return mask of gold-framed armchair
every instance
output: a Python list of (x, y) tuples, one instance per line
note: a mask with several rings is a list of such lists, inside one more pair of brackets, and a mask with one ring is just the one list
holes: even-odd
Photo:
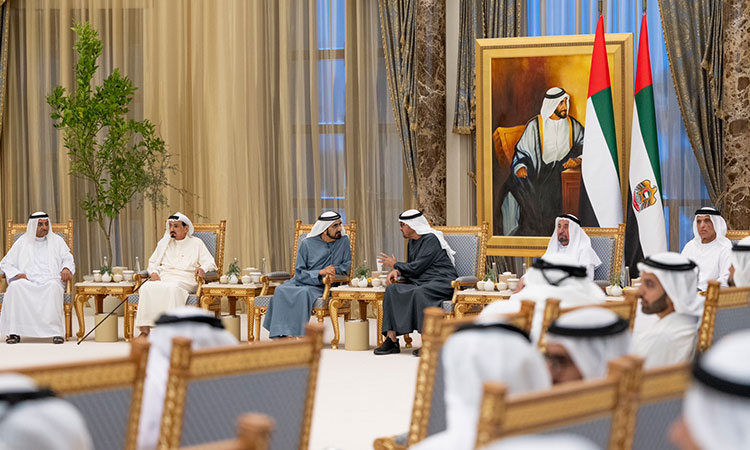
[(488, 240), (489, 226), (488, 222), (484, 221), (479, 226), (435, 227), (435, 229), (442, 232), (446, 241), (455, 252), (455, 265), (458, 276), (457, 280), (452, 280), (451, 284), (454, 289), (454, 293), (451, 299), (442, 302), (441, 306), (445, 314), (451, 317), (461, 317), (466, 314), (472, 313), (477, 314), (481, 309), (481, 305), (464, 303), (456, 293), (461, 290), (468, 287), (475, 287), (478, 281), (484, 279), (486, 262), (486, 249)]
[[(63, 309), (65, 328), (65, 340), (68, 340), (72, 335), (72, 287), (73, 281), (69, 280), (66, 285), (63, 300)], [(67, 223), (51, 224), (51, 231), (61, 236), (65, 241), (72, 254), (73, 254), (74, 235), (74, 224), (71, 218)], [(7, 254), (14, 243), (20, 237), (26, 232), (27, 224), (17, 224), (9, 220), (6, 227), (6, 232), (5, 253)], [(2, 312), (2, 304), (8, 281), (3, 273), (0, 271), (0, 315)]]
[[(303, 224), (301, 220), (296, 220), (295, 228), (290, 272), (276, 271), (261, 276), (262, 288), (261, 294), (255, 298), (254, 307), (255, 330), (254, 335), (256, 341), (260, 339), (261, 323), (261, 318), (266, 313), (273, 295), (273, 286), (293, 278), (297, 255), (298, 247), (302, 239), (312, 230), (313, 224)], [(347, 275), (340, 275), (324, 278), (324, 291), (322, 296), (315, 301), (312, 312), (319, 323), (323, 323), (325, 317), (329, 315), (330, 288), (336, 283), (347, 283), (351, 280), (352, 270), (355, 259), (357, 224), (356, 219), (344, 225), (350, 242), (351, 265)], [(347, 321), (350, 314), (350, 305), (347, 304), (338, 309), (339, 315), (344, 316)]]
[(543, 432), (567, 432), (581, 435), (591, 440), (600, 448), (607, 448), (611, 450), (630, 449), (629, 441), (632, 435), (636, 405), (636, 394), (640, 386), (642, 362), (639, 358), (626, 355), (610, 362), (607, 376), (603, 379), (578, 381), (557, 385), (546, 391), (519, 394), (509, 397), (506, 386), (501, 383), (485, 383), (478, 422), (476, 447), (481, 448), (495, 440), (510, 436)]
[(721, 288), (719, 281), (709, 281), (704, 306), (704, 310), (698, 334), (698, 352), (704, 352), (712, 346), (713, 342), (735, 331), (742, 329), (747, 329), (750, 323), (750, 287), (743, 287)]
[(95, 448), (119, 448), (127, 450), (136, 449), (144, 383), (150, 343), (144, 341), (131, 343), (131, 350), (128, 356), (121, 357), (52, 365), (29, 367), (3, 371), (5, 373), (20, 373), (33, 379), (39, 387), (52, 389), (61, 398), (70, 403), (79, 410), (87, 425)]
[(240, 416), (237, 421), (237, 438), (235, 439), (213, 442), (201, 445), (186, 447), (181, 448), (184, 450), (269, 450), (270, 446), (273, 429), (275, 425), (274, 420), (265, 414), (252, 413), (248, 413)]
[(237, 417), (244, 412), (253, 411), (270, 416), (276, 424), (270, 449), (308, 449), (309, 437), (322, 342), (323, 325), (307, 324), (305, 336), (298, 339), (290, 338), (258, 343), (192, 351), (190, 338), (173, 338), (173, 343), (158, 448), (173, 448), (205, 444), (209, 442), (231, 439), (235, 436), (234, 424)]
[[(198, 287), (195, 294), (189, 294), (186, 305), (193, 306), (200, 306), (201, 289), (204, 283), (218, 280), (222, 274), (224, 261), (226, 229), (226, 220), (222, 220), (218, 223), (208, 224), (194, 224), (194, 230), (193, 237), (201, 239), (214, 258), (218, 271), (206, 273), (204, 277), (196, 277)], [(137, 292), (129, 296), (125, 305), (126, 320), (124, 325), (128, 328), (124, 336), (132, 338), (134, 330), (134, 322), (137, 311), (140, 296)], [(134, 274), (134, 279), (136, 283), (136, 290), (148, 279), (148, 271), (143, 269), (140, 273)], [(220, 302), (216, 302), (210, 307), (218, 316), (220, 306)]]
[[(404, 449), (421, 441), (430, 435), (443, 431), (446, 427), (446, 419), (443, 375), (440, 361), (442, 348), (445, 342), (460, 326), (473, 322), (477, 317), (469, 317), (456, 319), (447, 317), (440, 308), (425, 308), (425, 314), (420, 357), (418, 368), (416, 386), (410, 425), (406, 434), (379, 438), (373, 444), (376, 450)], [(518, 313), (504, 315), (505, 321), (529, 333), (534, 313), (534, 302), (524, 300)]]
[(733, 244), (737, 243), (737, 242), (746, 237), (750, 236), (750, 230), (728, 230), (726, 236)]
[(546, 300), (541, 332), (538, 344), (541, 351), (546, 350), (546, 342), (547, 332), (552, 323), (561, 316), (570, 312), (583, 308), (590, 308), (594, 307), (608, 309), (629, 322), (631, 332), (634, 326), (637, 307), (637, 291), (631, 288), (623, 301), (607, 301), (603, 303), (578, 306), (565, 308), (561, 308), (559, 299), (550, 298)]
[(655, 368), (643, 371), (639, 390), (637, 414), (634, 418), (634, 426), (628, 426), (632, 431), (631, 445), (624, 448), (641, 449), (650, 448), (659, 449), (674, 448), (669, 441), (667, 431), (672, 423), (682, 415), (682, 402), (686, 391), (691, 382), (691, 363), (686, 362), (679, 364)]
[(622, 270), (624, 261), (624, 248), (626, 227), (624, 223), (620, 223), (617, 228), (582, 227), (583, 231), (589, 236), (592, 248), (603, 263), (595, 269), (594, 279), (598, 281), (610, 281), (616, 276), (618, 280)]

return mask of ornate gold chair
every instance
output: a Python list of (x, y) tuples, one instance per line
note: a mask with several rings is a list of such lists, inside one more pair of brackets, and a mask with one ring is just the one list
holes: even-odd
[(640, 382), (642, 360), (627, 355), (610, 362), (607, 377), (599, 380), (576, 381), (557, 385), (546, 391), (520, 394), (508, 398), (507, 388), (501, 383), (485, 383), (477, 431), (476, 447), (480, 448), (495, 440), (509, 436), (542, 432), (554, 432), (578, 434), (590, 439), (600, 448), (617, 449), (629, 449), (636, 406), (636, 395)]
[(635, 432), (632, 441), (632, 449), (661, 449), (674, 448), (669, 442), (667, 431), (671, 425), (682, 413), (682, 401), (685, 393), (691, 381), (690, 363), (680, 363), (680, 364), (661, 367), (647, 370), (642, 373), (642, 380), (639, 393), (638, 406), (634, 427), (628, 427)]
[[(277, 271), (265, 274), (260, 278), (263, 285), (261, 295), (255, 298), (255, 309), (254, 313), (255, 321), (255, 340), (260, 340), (261, 318), (266, 312), (272, 297), (272, 283), (282, 283), (290, 279), (294, 276), (298, 247), (300, 243), (312, 229), (313, 224), (302, 224), (302, 220), (296, 220), (291, 267), (290, 272)], [(347, 276), (340, 275), (324, 278), (324, 294), (314, 302), (312, 313), (316, 316), (318, 323), (323, 323), (325, 317), (329, 315), (330, 288), (335, 283), (348, 283), (351, 279), (351, 265)], [(357, 224), (355, 219), (344, 225), (350, 240), (350, 248), (352, 267), (355, 260), (356, 238)], [(350, 307), (348, 304), (338, 309), (338, 315), (343, 315), (347, 321), (350, 313)]]
[(238, 346), (190, 351), (191, 340), (184, 338), (174, 338), (158, 448), (172, 448), (202, 444), (234, 438), (236, 417), (245, 412), (252, 411), (268, 415), (275, 421), (276, 427), (271, 443), (271, 449), (308, 449), (309, 436), (322, 341), (323, 326), (319, 324), (307, 324), (306, 335), (299, 339), (283, 339), (246, 346)]
[(455, 294), (465, 287), (476, 287), (477, 281), (485, 278), (486, 250), (489, 226), (486, 221), (479, 226), (447, 227), (435, 227), (436, 230), (443, 232), (445, 239), (455, 252), (455, 266), (459, 277), (452, 281), (454, 292), (452, 299), (442, 302), (442, 309), (446, 315), (460, 317), (467, 313), (478, 313), (483, 305), (465, 303)]
[[(476, 318), (472, 317), (456, 319), (445, 317), (442, 311), (438, 308), (425, 308), (424, 330), (420, 358), (417, 375), (417, 380), (410, 425), (407, 433), (402, 435), (379, 438), (374, 441), (374, 449), (379, 450), (399, 449), (414, 445), (430, 435), (443, 431), (446, 427), (446, 421), (443, 374), (441, 363), (441, 350), (445, 342), (456, 329), (462, 325), (473, 322)], [(534, 302), (523, 300), (520, 312), (504, 316), (506, 321), (522, 329), (528, 333), (530, 331), (534, 310)]]
[(610, 281), (614, 277), (619, 278), (623, 266), (624, 256), (625, 230), (626, 226), (622, 223), (616, 228), (605, 228), (583, 227), (584, 232), (590, 237), (592, 248), (602, 261), (601, 265), (595, 269), (594, 279)]
[[(200, 306), (201, 289), (203, 284), (206, 282), (218, 280), (221, 275), (223, 270), (226, 229), (226, 220), (222, 220), (216, 224), (195, 224), (193, 236), (202, 240), (214, 258), (217, 266), (217, 271), (206, 273), (204, 278), (197, 277), (198, 286), (197, 293), (189, 295), (185, 305), (192, 306)], [(129, 295), (125, 308), (125, 313), (126, 317), (125, 324), (126, 330), (124, 335), (128, 338), (132, 338), (134, 329), (134, 320), (137, 312), (139, 299), (139, 293)], [(145, 281), (148, 275), (148, 271), (144, 270), (134, 276), (137, 289)], [(218, 301), (210, 308), (218, 314), (220, 305)]]
[(273, 419), (263, 414), (253, 413), (247, 413), (239, 417), (237, 421), (237, 438), (223, 441), (213, 442), (202, 445), (183, 447), (184, 450), (266, 450), (270, 449), (271, 438), (274, 425)]
[(726, 236), (733, 244), (746, 237), (750, 236), (750, 230), (728, 230)]
[[(72, 335), (72, 299), (71, 290), (73, 282), (71, 279), (67, 284), (63, 299), (63, 310), (65, 321), (65, 340), (69, 339)], [(72, 254), (73, 250), (74, 236), (73, 231), (73, 220), (71, 219), (67, 223), (57, 224), (51, 224), (51, 231), (61, 236), (65, 241)], [(27, 224), (15, 224), (8, 220), (7, 225), (5, 252), (7, 254), (14, 243), (20, 237), (26, 232)], [(0, 271), (0, 314), (5, 291), (7, 288), (7, 281), (4, 274)]]
[(146, 341), (132, 342), (130, 355), (123, 357), (44, 366), (29, 367), (5, 371), (5, 373), (20, 373), (33, 379), (39, 387), (52, 389), (57, 396), (69, 402), (78, 409), (86, 422), (95, 448), (134, 450), (136, 448), (144, 382), (150, 344)]
[(750, 287), (721, 288), (719, 281), (709, 281), (707, 290), (702, 319), (698, 334), (698, 352), (704, 352), (712, 346), (713, 342), (737, 330), (750, 328)]
[(541, 350), (546, 349), (546, 340), (547, 332), (552, 323), (562, 315), (583, 308), (597, 307), (607, 309), (615, 313), (629, 322), (631, 331), (633, 329), (637, 307), (637, 291), (633, 290), (627, 290), (632, 293), (627, 295), (623, 301), (608, 301), (604, 303), (587, 305), (565, 308), (560, 308), (560, 299), (546, 299), (542, 328), (538, 345)]

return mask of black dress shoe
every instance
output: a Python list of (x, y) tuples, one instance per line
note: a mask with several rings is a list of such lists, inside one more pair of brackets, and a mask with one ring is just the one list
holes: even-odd
[(19, 343), (21, 339), (19, 335), (11, 334), (7, 336), (6, 341), (7, 344), (15, 344)]
[(398, 341), (394, 342), (389, 338), (386, 337), (382, 345), (378, 347), (374, 350), (374, 355), (384, 355), (391, 354), (400, 353), (400, 345)]
[(59, 336), (54, 336), (52, 340), (53, 344), (63, 344), (64, 342), (64, 341), (63, 337)]
[(416, 357), (420, 357), (421, 354), (420, 350), (422, 349), (420, 348), (413, 350), (412, 355)]

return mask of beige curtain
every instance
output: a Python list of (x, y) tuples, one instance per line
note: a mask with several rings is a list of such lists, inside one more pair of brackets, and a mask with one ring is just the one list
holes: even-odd
[[(378, 94), (385, 84), (371, 30), (378, 29), (377, 14), (351, 1), (353, 34), (357, 42), (352, 52), (360, 57), (347, 60), (347, 76), (357, 82), (347, 87), (346, 160), (321, 153), (320, 103), (318, 96), (317, 6), (315, 1), (273, 0), (256, 1), (230, 0), (167, 1), (163, 0), (13, 0), (6, 131), (1, 141), (3, 217), (22, 222), (32, 210), (45, 209), (57, 220), (76, 220), (76, 258), (82, 273), (101, 263), (102, 240), (95, 226), (87, 223), (77, 205), (83, 193), (82, 183), (68, 176), (67, 156), (50, 119), (44, 98), (57, 83), (70, 87), (73, 62), (71, 25), (74, 20), (91, 20), (105, 43), (97, 83), (116, 66), (140, 87), (131, 112), (135, 118), (146, 117), (156, 124), (180, 170), (169, 177), (172, 185), (190, 192), (186, 195), (168, 191), (169, 207), (155, 210), (152, 205), (132, 206), (119, 217), (121, 262), (132, 267), (136, 255), (144, 265), (163, 229), (164, 218), (178, 209), (200, 224), (227, 219), (226, 265), (237, 256), (242, 266), (260, 266), (262, 258), (269, 258), (269, 268), (289, 270), (294, 219), (312, 222), (323, 208), (347, 209), (346, 218), (360, 221), (357, 262), (366, 258), (374, 266), (374, 248), (397, 251), (395, 218), (387, 233), (373, 225), (401, 209), (402, 172), (398, 145), (392, 146), (388, 137), (390, 125), (381, 121), (387, 96)], [(346, 185), (345, 198), (321, 199), (322, 188)]]

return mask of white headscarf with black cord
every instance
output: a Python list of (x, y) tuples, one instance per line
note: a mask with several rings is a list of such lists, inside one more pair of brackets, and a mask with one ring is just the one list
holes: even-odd
[(442, 350), (447, 428), (442, 432), (432, 435), (412, 448), (416, 450), (441, 449), (461, 450), (474, 448), (479, 411), (483, 392), (483, 384), (488, 381), (501, 382), (505, 384), (511, 394), (547, 389), (551, 386), (550, 376), (543, 358), (526, 333), (514, 326), (497, 321), (472, 323), (460, 328), (448, 338)]
[(731, 241), (726, 236), (728, 228), (725, 220), (721, 215), (719, 211), (712, 207), (703, 207), (695, 211), (695, 214), (693, 222), (693, 227), (694, 237), (692, 241), (696, 244), (702, 244), (702, 239), (698, 231), (697, 221), (698, 217), (707, 215), (713, 224), (716, 235), (716, 241), (726, 247), (731, 247), (732, 245)]
[(683, 416), (691, 435), (702, 450), (750, 449), (750, 330), (743, 330), (724, 337), (701, 357), (696, 362), (693, 369), (694, 382), (686, 394), (683, 406)]
[[(338, 220), (342, 219), (341, 215), (334, 211), (324, 211), (318, 218), (316, 222), (313, 226), (311, 231), (305, 236), (305, 239), (315, 237), (320, 235), (324, 232), (334, 223)], [(347, 234), (345, 228), (342, 223), (342, 236)]]
[[(546, 257), (552, 254), (561, 253), (570, 255), (575, 259), (576, 263), (587, 267), (591, 265), (596, 267), (602, 264), (602, 262), (591, 246), (591, 240), (581, 228), (581, 221), (576, 216), (569, 214), (564, 214), (557, 217), (554, 225), (555, 229), (549, 241), (547, 249), (543, 257)], [(558, 240), (557, 229), (560, 220), (567, 220), (569, 224), (569, 241), (567, 246), (563, 246)]]
[(421, 211), (415, 209), (411, 209), (405, 211), (399, 215), (399, 222), (407, 225), (413, 229), (420, 236), (428, 234), (434, 234), (438, 239), (442, 249), (446, 251), (451, 263), (455, 265), (455, 260), (454, 256), (456, 252), (452, 249), (445, 239), (443, 233), (431, 227), (429, 223)]
[(641, 273), (645, 272), (651, 273), (657, 277), (662, 287), (674, 305), (675, 312), (698, 317), (702, 316), (705, 298), (698, 294), (698, 268), (696, 263), (686, 257), (674, 252), (665, 252), (648, 257), (642, 262), (638, 264), (638, 268)]
[(737, 244), (733, 245), (731, 258), (734, 269), (734, 274), (733, 278), (735, 287), (743, 287), (750, 286), (750, 236), (742, 239)]
[(606, 376), (608, 362), (628, 353), (631, 342), (628, 322), (609, 310), (597, 307), (585, 307), (563, 315), (552, 323), (548, 330), (547, 344), (555, 343), (563, 346), (582, 375), (584, 379), (597, 379)]
[[(34, 252), (30, 250), (37, 240), (36, 236), (39, 220), (50, 218), (44, 211), (37, 211), (29, 216), (26, 231), (12, 247), (10, 252), (6, 255), (15, 267), (22, 273), (28, 272), (33, 264), (35, 264), (35, 257)], [(64, 239), (60, 236), (53, 232), (50, 224), (50, 229), (46, 237), (50, 250), (48, 254), (49, 256), (50, 271), (54, 273), (61, 271), (62, 261), (60, 257), (70, 251)], [(72, 272), (70, 273), (75, 273), (75, 266), (73, 265), (67, 268)], [(12, 279), (16, 274), (7, 274)]]
[(94, 448), (85, 420), (76, 407), (61, 399), (55, 397), (52, 391), (45, 389), (39, 389), (31, 378), (18, 374), (2, 374), (0, 378), (0, 449), (69, 450), (88, 450)]
[(207, 348), (237, 345), (238, 341), (232, 334), (225, 330), (221, 320), (215, 317), (214, 313), (197, 307), (186, 306), (171, 311), (159, 317), (148, 338), (151, 344), (146, 371), (146, 380), (144, 386), (142, 409), (139, 428), (138, 449), (155, 449), (158, 439), (167, 381), (168, 379), (173, 337), (186, 337), (192, 340), (191, 350)]
[(182, 222), (188, 229), (186, 239), (193, 236), (194, 231), (194, 227), (189, 218), (180, 212), (176, 212), (176, 213), (168, 217), (165, 224), (165, 233), (158, 243), (154, 255), (149, 260), (149, 266), (154, 265), (158, 266), (161, 262), (166, 252), (171, 239), (169, 228), (170, 222)]

